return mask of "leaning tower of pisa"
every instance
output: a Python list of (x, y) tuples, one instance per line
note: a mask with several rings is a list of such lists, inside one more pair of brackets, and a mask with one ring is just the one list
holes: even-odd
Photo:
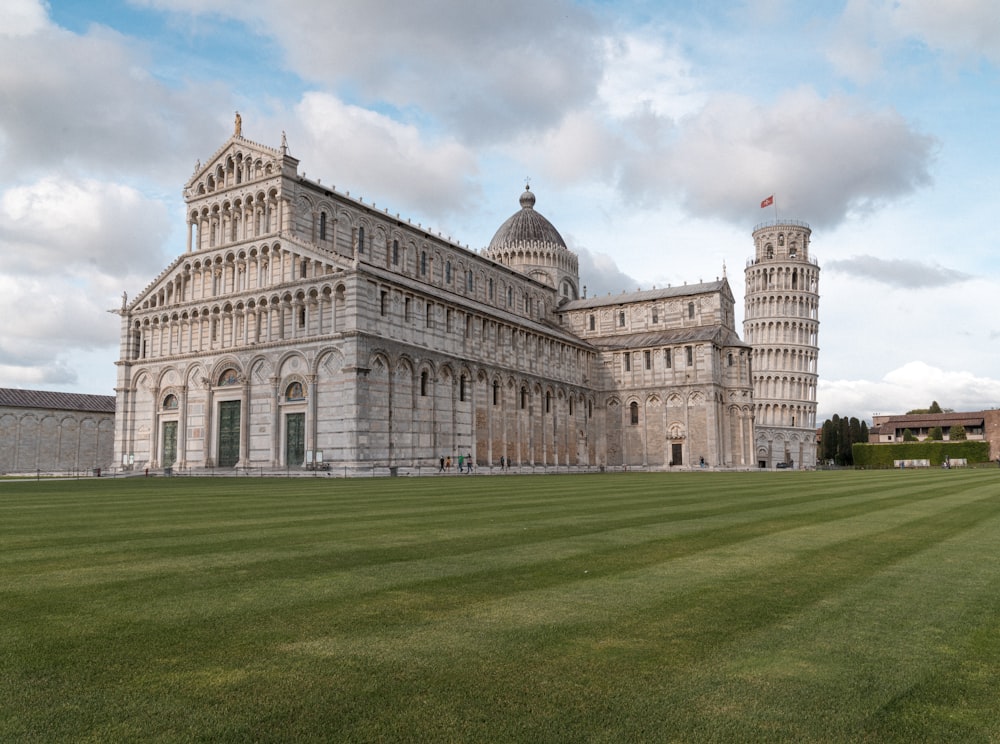
[(755, 440), (756, 460), (759, 467), (812, 468), (816, 466), (816, 401), (818, 346), (819, 265), (810, 255), (811, 228), (806, 223), (793, 220), (776, 220), (757, 225), (753, 232), (755, 255), (746, 264), (744, 340), (753, 347), (751, 360), (755, 405)]

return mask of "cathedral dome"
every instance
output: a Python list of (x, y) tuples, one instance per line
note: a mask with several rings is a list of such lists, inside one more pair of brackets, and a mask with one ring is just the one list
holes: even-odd
[(553, 244), (562, 248), (567, 248), (566, 244), (557, 230), (547, 219), (534, 209), (535, 196), (526, 185), (526, 189), (520, 198), (521, 209), (504, 222), (496, 232), (489, 245), (491, 251), (519, 244), (544, 243)]

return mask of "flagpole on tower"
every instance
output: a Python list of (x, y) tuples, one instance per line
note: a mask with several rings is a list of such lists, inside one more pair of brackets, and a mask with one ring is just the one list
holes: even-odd
[(760, 206), (762, 209), (770, 206), (774, 207), (775, 218), (775, 222), (779, 221), (778, 220), (778, 215), (775, 197), (773, 194), (761, 201)]

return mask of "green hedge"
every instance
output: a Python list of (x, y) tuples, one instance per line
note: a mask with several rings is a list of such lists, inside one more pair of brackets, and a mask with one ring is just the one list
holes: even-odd
[(929, 459), (932, 466), (940, 466), (946, 458), (953, 459), (966, 459), (970, 464), (989, 461), (989, 443), (984, 441), (961, 441), (957, 442), (925, 441), (894, 444), (869, 444), (857, 443), (853, 445), (854, 467), (870, 469), (893, 468), (895, 460), (920, 459)]

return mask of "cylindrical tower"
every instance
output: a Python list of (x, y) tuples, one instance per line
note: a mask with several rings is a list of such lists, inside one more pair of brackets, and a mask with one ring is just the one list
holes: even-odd
[(756, 460), (759, 467), (812, 468), (816, 466), (816, 401), (818, 350), (819, 266), (809, 253), (811, 230), (808, 224), (793, 220), (775, 220), (756, 225), (753, 232), (756, 255), (746, 263), (745, 276), (744, 341), (752, 346), (751, 364), (755, 409)]

